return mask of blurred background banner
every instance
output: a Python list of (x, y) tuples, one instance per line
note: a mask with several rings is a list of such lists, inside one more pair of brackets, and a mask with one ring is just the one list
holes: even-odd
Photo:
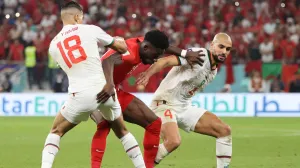
[[(264, 116), (273, 117), (300, 117), (300, 94), (290, 93), (249, 94), (250, 93), (220, 93), (212, 94), (200, 93), (195, 95), (191, 103), (195, 106), (207, 109), (219, 116), (244, 117)], [(0, 94), (0, 116), (55, 116), (57, 112), (62, 106), (64, 102), (68, 97), (68, 95), (63, 93), (25, 93), (21, 94)], [(136, 93), (135, 95), (142, 100), (148, 105), (150, 105), (153, 95), (152, 93)]]

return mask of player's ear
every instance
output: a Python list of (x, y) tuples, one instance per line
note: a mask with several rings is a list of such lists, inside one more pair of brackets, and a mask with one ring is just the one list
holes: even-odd
[(74, 20), (75, 18), (76, 23), (79, 23), (80, 21), (81, 16), (78, 14), (76, 14)]
[(78, 22), (78, 15), (74, 15), (74, 19), (77, 24)]
[(149, 49), (149, 45), (147, 43), (143, 43), (143, 50), (146, 51)]
[(210, 45), (210, 50), (214, 49), (214, 42), (211, 42)]

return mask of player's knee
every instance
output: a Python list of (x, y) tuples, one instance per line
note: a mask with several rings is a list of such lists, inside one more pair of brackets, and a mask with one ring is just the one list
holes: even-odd
[(223, 137), (231, 135), (231, 127), (229, 126), (230, 125), (224, 124), (221, 129), (220, 132), (220, 133), (219, 137)]

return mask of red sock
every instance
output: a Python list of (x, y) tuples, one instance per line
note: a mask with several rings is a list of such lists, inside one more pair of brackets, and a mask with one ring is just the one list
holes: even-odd
[(160, 134), (161, 126), (162, 122), (160, 118), (159, 118), (153, 122), (145, 128), (145, 132), (143, 146), (144, 144), (144, 159), (146, 166), (146, 168), (152, 168), (154, 167), (154, 163), (158, 150), (158, 148), (160, 140)]
[(106, 139), (110, 131), (110, 127), (108, 122), (107, 121), (103, 121), (97, 125), (97, 131), (96, 131), (92, 140), (91, 149), (91, 168), (100, 168), (102, 161), (103, 156), (105, 151), (106, 145)]

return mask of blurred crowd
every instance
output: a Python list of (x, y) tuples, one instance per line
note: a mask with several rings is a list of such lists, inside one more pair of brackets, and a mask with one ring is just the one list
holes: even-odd
[[(233, 43), (233, 50), (230, 56), (230, 64), (247, 64), (252, 61), (260, 60), (264, 63), (277, 62), (284, 64), (300, 64), (300, 45), (299, 41), (300, 31), (300, 1), (294, 0), (182, 0), (77, 0), (84, 8), (84, 23), (98, 25), (113, 36), (121, 36), (127, 38), (144, 35), (148, 31), (156, 28), (164, 31), (169, 35), (171, 44), (182, 48), (197, 47), (203, 47), (208, 48), (214, 34), (221, 31), (231, 35)], [(52, 38), (61, 30), (62, 24), (59, 18), (59, 9), (63, 1), (57, 0), (0, 0), (0, 7), (0, 61), (7, 63), (18, 63), (26, 65), (30, 89), (35, 83), (39, 89), (43, 89), (43, 82), (48, 82), (52, 89), (60, 91), (66, 91), (67, 80), (65, 76), (55, 65), (49, 56), (47, 50)], [(246, 74), (252, 77), (261, 75), (261, 71), (253, 71), (252, 70)], [(161, 75), (154, 87), (159, 83), (165, 75)], [(261, 92), (256, 89), (249, 89), (250, 92)], [(99, 48), (100, 53), (104, 52), (106, 48)], [(273, 81), (281, 80), (281, 77), (276, 77)], [(297, 79), (296, 86), (300, 87)]]

